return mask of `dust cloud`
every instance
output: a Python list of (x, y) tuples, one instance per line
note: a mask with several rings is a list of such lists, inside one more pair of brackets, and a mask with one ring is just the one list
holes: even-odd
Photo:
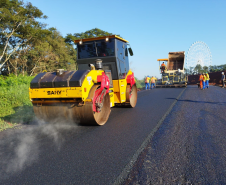
[(66, 123), (61, 120), (57, 119), (51, 124), (45, 122), (41, 120), (37, 120), (36, 117), (32, 125), (25, 126), (25, 128), (19, 129), (14, 129), (13, 133), (9, 131), (9, 133), (2, 138), (1, 137), (0, 144), (0, 179), (8, 178), (9, 175), (13, 173), (17, 173), (24, 169), (25, 167), (29, 166), (38, 161), (39, 156), (42, 145), (45, 144), (45, 141), (52, 143), (52, 146), (55, 150), (60, 151), (61, 147), (64, 142), (66, 136), (65, 135), (67, 132), (78, 128), (78, 125), (71, 123)]

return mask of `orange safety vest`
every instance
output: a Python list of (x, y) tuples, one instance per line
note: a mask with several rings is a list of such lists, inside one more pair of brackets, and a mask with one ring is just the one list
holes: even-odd
[(165, 66), (164, 62), (163, 64), (162, 62), (161, 66)]
[(155, 83), (155, 78), (151, 78), (151, 83)]
[(203, 75), (200, 75), (199, 80), (202, 81), (203, 79)]
[(148, 77), (146, 77), (145, 82), (145, 83), (149, 83), (150, 78)]

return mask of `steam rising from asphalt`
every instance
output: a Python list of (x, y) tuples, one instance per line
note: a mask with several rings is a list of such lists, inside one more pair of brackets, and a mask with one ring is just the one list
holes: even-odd
[[(35, 136), (30, 133), (27, 133), (29, 134), (22, 137), (21, 135), (18, 139), (19, 139), (18, 146), (15, 147), (13, 153), (14, 151), (13, 158), (6, 161), (8, 161), (6, 172), (15, 172), (22, 169), (25, 164), (28, 164), (35, 159), (38, 155), (38, 145), (37, 145), (35, 140)], [(13, 146), (13, 143), (12, 144)]]
[(47, 124), (40, 120), (36, 121), (37, 125), (28, 126), (33, 128), (25, 128), (23, 131), (16, 129), (14, 135), (5, 136), (4, 138), (0, 138), (0, 179), (9, 176), (6, 174), (18, 172), (25, 168), (25, 167), (30, 165), (34, 163), (38, 160), (41, 148), (40, 141), (47, 140), (52, 142), (54, 147), (59, 151), (64, 141), (64, 137), (65, 131), (69, 131), (78, 127), (74, 124), (68, 123), (63, 123), (59, 120), (56, 119), (54, 124)]

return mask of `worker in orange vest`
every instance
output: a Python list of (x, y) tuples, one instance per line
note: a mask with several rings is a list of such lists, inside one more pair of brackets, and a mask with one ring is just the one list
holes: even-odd
[(151, 81), (151, 88), (152, 90), (155, 86), (155, 81), (158, 79), (152, 76)]
[(164, 61), (161, 65), (161, 72), (162, 74), (165, 70), (166, 68), (166, 64), (165, 66)]
[(200, 85), (200, 87), (203, 91), (203, 83), (202, 85), (203, 79), (203, 75), (201, 73), (199, 77)]

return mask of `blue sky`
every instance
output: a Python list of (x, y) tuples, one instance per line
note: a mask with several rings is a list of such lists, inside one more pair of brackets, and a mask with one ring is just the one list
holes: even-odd
[(136, 77), (140, 79), (147, 75), (160, 77), (158, 58), (167, 58), (169, 52), (179, 51), (183, 51), (187, 52), (192, 43), (196, 41), (203, 41), (209, 46), (212, 56), (212, 65), (217, 65), (226, 64), (225, 58), (226, 44), (226, 0), (142, 0), (138, 1), (132, 0), (113, 0), (115, 1), (102, 0), (29, 0), (32, 4), (40, 9), (44, 14), (48, 16), (48, 20), (41, 20), (41, 22), (47, 23), (49, 27), (55, 27), (64, 36), (70, 34), (84, 32), (94, 28), (98, 28), (111, 33), (118, 34), (125, 39), (129, 41), (134, 52), (134, 56), (130, 57), (131, 67), (134, 72)]

